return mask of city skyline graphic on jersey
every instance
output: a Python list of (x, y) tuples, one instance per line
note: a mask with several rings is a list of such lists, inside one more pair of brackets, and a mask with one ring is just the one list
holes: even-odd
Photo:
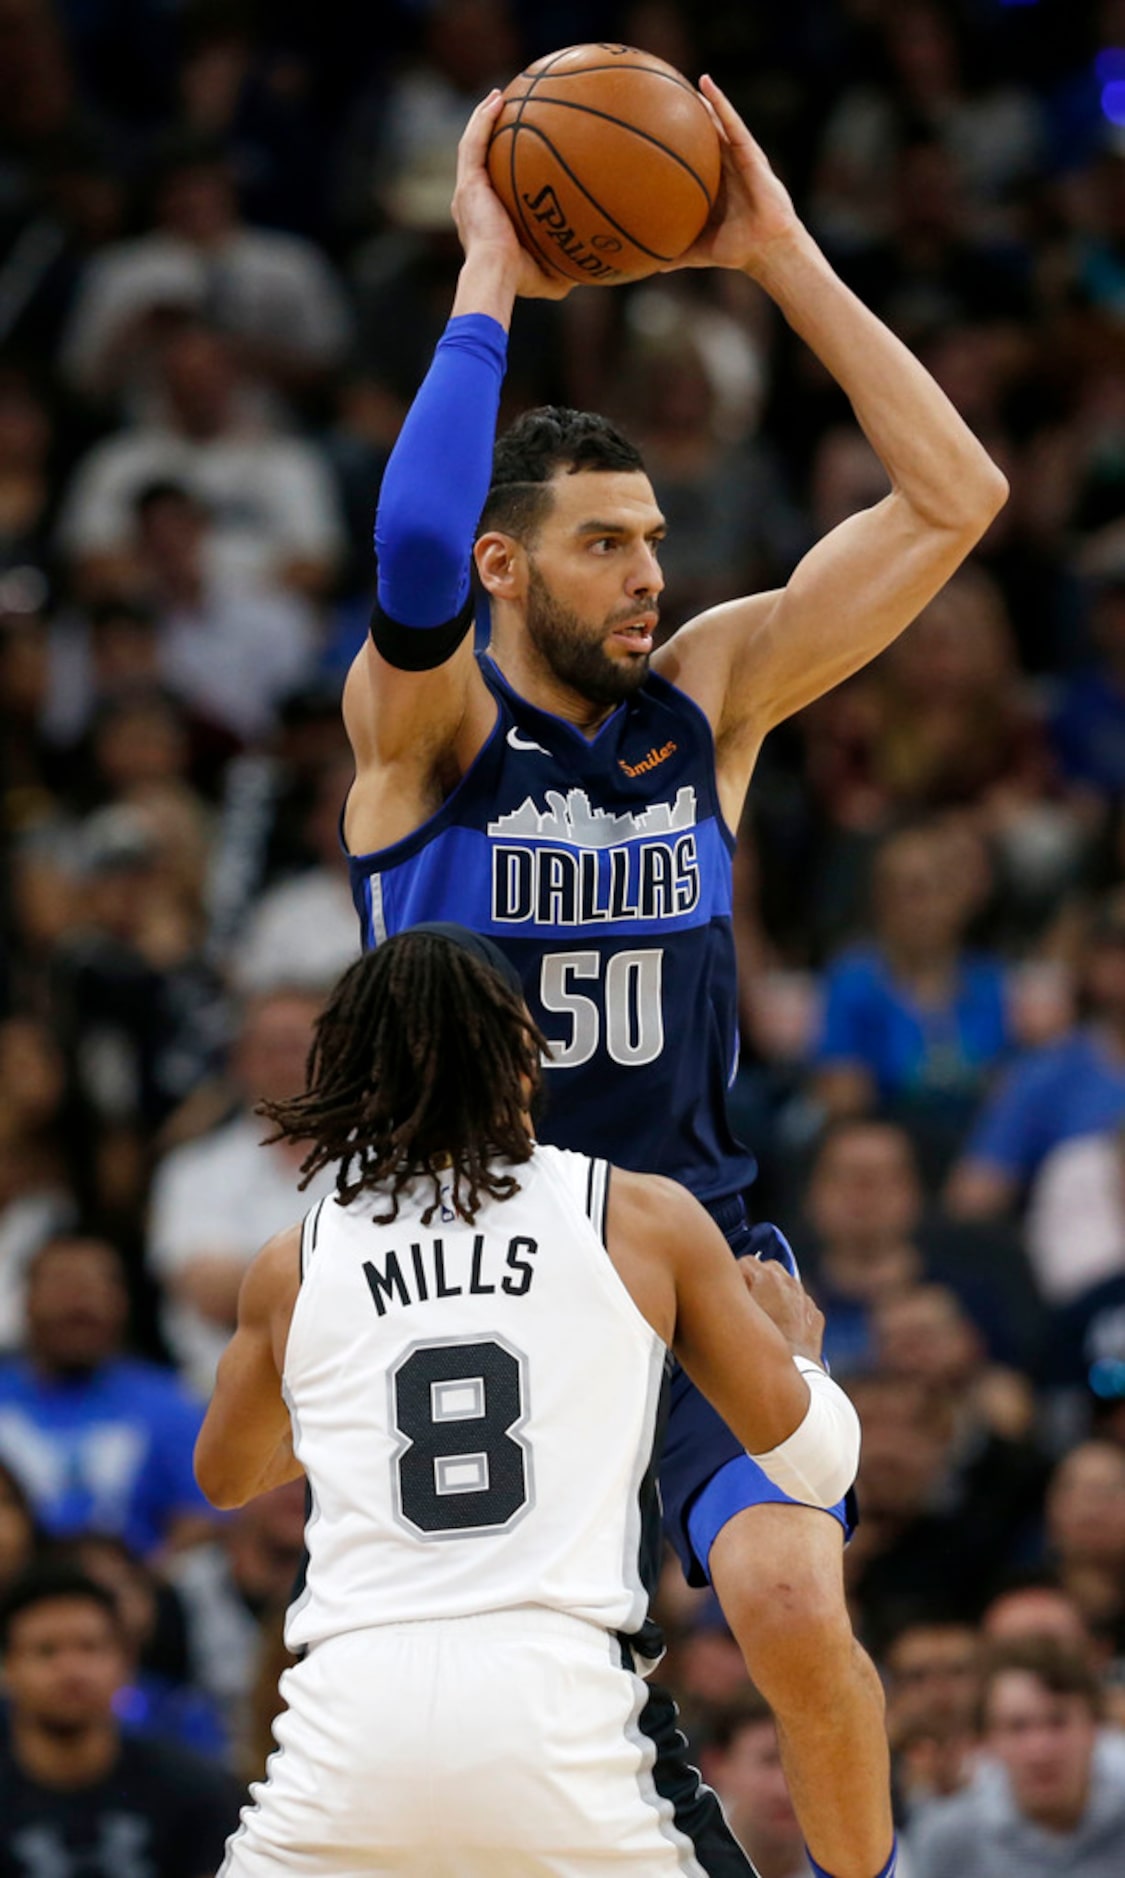
[(680, 833), (696, 826), (696, 791), (691, 784), (678, 789), (674, 802), (659, 802), (639, 811), (616, 811), (592, 807), (587, 791), (576, 786), (565, 793), (548, 788), (545, 798), (547, 807), (539, 811), (530, 795), (518, 808), (487, 824), (488, 835), (559, 841), (569, 846), (597, 849), (608, 848), (642, 836), (651, 838)]

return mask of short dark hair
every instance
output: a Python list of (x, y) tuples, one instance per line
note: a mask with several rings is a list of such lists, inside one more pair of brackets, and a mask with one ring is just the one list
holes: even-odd
[(496, 442), (490, 488), (481, 519), (481, 530), (498, 529), (528, 543), (534, 539), (550, 504), (549, 483), (556, 473), (644, 471), (642, 453), (603, 416), (566, 407), (543, 406), (524, 413)]
[(9, 1649), (12, 1625), (25, 1612), (46, 1603), (70, 1600), (83, 1600), (97, 1605), (109, 1618), (116, 1633), (121, 1634), (120, 1614), (115, 1599), (109, 1590), (86, 1573), (66, 1561), (50, 1560), (29, 1567), (17, 1576), (8, 1589), (0, 1605), (0, 1655)]
[(987, 1727), (989, 1702), (997, 1679), (1009, 1672), (1020, 1672), (1032, 1676), (1051, 1694), (1057, 1696), (1076, 1696), (1083, 1700), (1095, 1722), (1100, 1720), (1104, 1710), (1104, 1692), (1101, 1682), (1083, 1654), (1057, 1638), (1043, 1635), (1015, 1638), (988, 1646), (983, 1657), (977, 1705), (978, 1730), (983, 1733)]
[(190, 508), (197, 513), (205, 513), (205, 506), (196, 493), (182, 482), (170, 477), (152, 478), (140, 486), (132, 498), (133, 512), (142, 521), (153, 507), (166, 503), (176, 503)]

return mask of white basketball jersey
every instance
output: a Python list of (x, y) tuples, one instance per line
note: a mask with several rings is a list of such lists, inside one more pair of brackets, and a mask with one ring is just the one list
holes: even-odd
[(470, 1227), (443, 1204), (425, 1228), (420, 1217), (433, 1196), (432, 1182), (417, 1182), (389, 1226), (372, 1222), (386, 1202), (367, 1196), (347, 1207), (329, 1198), (307, 1215), (302, 1240), (302, 1277), (285, 1354), (284, 1387), (292, 1416), (295, 1453), (306, 1469), (312, 1495), (306, 1584), (287, 1619), (286, 1640), (293, 1650), (366, 1626), (467, 1615), (516, 1606), (546, 1605), (628, 1633), (640, 1628), (648, 1611), (640, 1554), (655, 1508), (652, 1459), (665, 1347), (638, 1310), (604, 1247), (607, 1163), (539, 1145), (528, 1162), (513, 1169), (520, 1191), (503, 1203), (487, 1199)]

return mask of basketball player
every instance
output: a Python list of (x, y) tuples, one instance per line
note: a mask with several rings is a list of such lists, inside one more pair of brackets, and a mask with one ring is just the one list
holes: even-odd
[[(284, 1677), (278, 1753), (228, 1849), (227, 1875), (413, 1873), (430, 1878), (569, 1878), (749, 1871), (710, 1795), (670, 1793), (642, 1727), (647, 1591), (660, 1551), (652, 1465), (662, 1373), (669, 1344), (772, 1478), (827, 1505), (851, 1482), (859, 1447), (855, 1411), (816, 1363), (822, 1321), (797, 1284), (775, 1268), (756, 1267), (754, 1287), (793, 1329), (792, 1347), (746, 1290), (717, 1227), (684, 1188), (532, 1141), (530, 1127), (545, 1040), (529, 1017), (516, 971), (490, 941), (453, 925), (413, 929), (354, 963), (331, 995), (317, 1027), (305, 1094), (267, 1107), (282, 1138), (311, 1144), (303, 1172), (336, 1167), (336, 1194), (264, 1248), (242, 1284), (237, 1332), (224, 1357), (195, 1455), (199, 1483), (219, 1506), (233, 1506), (305, 1469), (311, 1493), (306, 1586), (288, 1614), (286, 1642), (307, 1655)], [(709, 1865), (697, 1861), (696, 1838), (709, 1842)]]
[[(462, 141), (454, 212), (465, 253), (451, 319), (387, 467), (376, 526), (378, 603), (370, 637), (349, 675), (343, 709), (357, 764), (344, 822), (354, 888), (368, 944), (416, 920), (456, 916), (496, 939), (520, 970), (529, 1007), (551, 1044), (545, 1139), (681, 1179), (704, 1201), (738, 1252), (750, 1243), (744, 1196), (755, 1166), (727, 1128), (724, 1097), (736, 1053), (735, 963), (731, 933), (731, 848), (757, 755), (767, 731), (880, 652), (938, 591), (987, 528), (1006, 496), (1005, 481), (928, 373), (829, 269), (747, 129), (715, 85), (702, 82), (725, 139), (721, 210), (682, 264), (737, 267), (752, 275), (846, 393), (891, 482), (887, 498), (836, 527), (807, 554), (784, 589), (730, 601), (689, 623), (655, 653), (663, 520), (636, 449), (597, 416), (551, 410), (527, 415), (493, 448), (508, 326), (516, 296), (563, 293), (520, 246), (483, 165), (498, 96), (477, 107)], [(838, 1878), (889, 1878), (894, 1858), (880, 1685), (852, 1636), (842, 1590), (843, 1508), (827, 1515), (777, 1493), (695, 1392), (677, 1380), (661, 1478), (669, 1532), (692, 1579), (710, 1575), (757, 1685), (776, 1712), (789, 1783), (814, 1864)], [(473, 562), (492, 617), (489, 654), (473, 656), (470, 572)]]

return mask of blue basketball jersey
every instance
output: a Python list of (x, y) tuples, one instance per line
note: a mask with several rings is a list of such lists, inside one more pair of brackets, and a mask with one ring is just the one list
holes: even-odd
[(410, 836), (381, 851), (349, 857), (353, 894), (368, 947), (422, 921), (454, 920), (486, 934), (502, 947), (519, 970), (529, 1008), (551, 1044), (544, 1110), (537, 1131), (543, 1141), (678, 1179), (708, 1202), (742, 1191), (754, 1177), (755, 1163), (728, 1128), (725, 1093), (737, 1061), (736, 967), (731, 922), (733, 837), (723, 822), (717, 798), (712, 730), (697, 705), (656, 673), (589, 738), (565, 720), (532, 705), (511, 689), (487, 653), (480, 655), (481, 672), (498, 705), (498, 722), (470, 769), (438, 812)]

